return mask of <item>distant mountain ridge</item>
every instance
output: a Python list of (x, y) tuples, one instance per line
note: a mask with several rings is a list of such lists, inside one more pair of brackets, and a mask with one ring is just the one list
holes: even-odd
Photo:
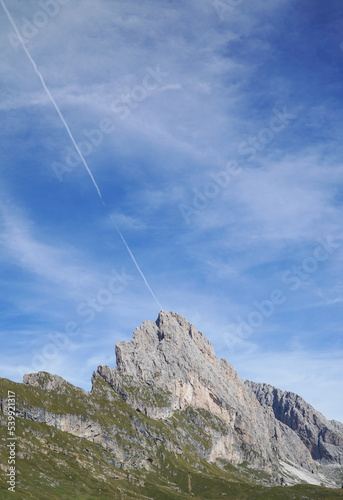
[[(216, 357), (213, 347), (206, 337), (182, 316), (172, 312), (161, 311), (156, 322), (147, 321), (134, 331), (131, 342), (119, 342), (116, 346), (116, 368), (100, 365), (93, 374), (91, 394), (74, 387), (60, 377), (42, 372), (24, 375), (24, 385), (1, 380), (0, 387), (4, 389), (10, 386), (19, 393), (17, 413), (18, 421), (48, 426), (90, 442), (106, 451), (106, 458), (118, 472), (131, 470), (130, 474), (143, 474), (138, 493), (147, 483), (148, 472), (164, 477), (167, 457), (175, 457), (204, 475), (208, 467), (215, 467), (210, 474), (219, 481), (229, 465), (245, 471), (245, 481), (267, 485), (306, 483), (340, 489), (343, 481), (343, 424), (328, 420), (297, 395), (277, 389), (269, 385), (243, 381), (228, 361)], [(6, 397), (3, 389), (0, 395), (0, 422), (4, 424), (6, 412)], [(175, 486), (169, 477), (169, 486), (181, 495), (169, 498), (182, 498), (182, 486)], [(258, 479), (249, 477), (259, 471), (263, 475)], [(177, 465), (177, 470), (186, 466)]]

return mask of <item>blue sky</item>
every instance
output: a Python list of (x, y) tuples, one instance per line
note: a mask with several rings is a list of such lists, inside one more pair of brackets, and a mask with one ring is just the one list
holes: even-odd
[(342, 335), (342, 211), (343, 193), (342, 136), (343, 4), (339, 1), (266, 0), (252, 3), (245, 0), (136, 1), (46, 0), (4, 0), (29, 51), (59, 107), (101, 191), (106, 207), (102, 206), (94, 186), (1, 7), (1, 185), (0, 210), (1, 334), (0, 375), (20, 382), (23, 373), (45, 369), (89, 390), (91, 373), (100, 364), (115, 365), (114, 343), (130, 339), (133, 329), (143, 321), (157, 318), (159, 307), (146, 286), (111, 221), (118, 226), (162, 307), (184, 315), (211, 340), (218, 356), (228, 358), (242, 378), (269, 383), (300, 394), (328, 417), (343, 421)]

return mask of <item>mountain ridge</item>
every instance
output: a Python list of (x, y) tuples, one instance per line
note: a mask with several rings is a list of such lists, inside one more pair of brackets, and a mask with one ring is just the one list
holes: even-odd
[[(161, 474), (161, 449), (177, 457), (189, 457), (199, 465), (199, 471), (212, 465), (222, 469), (228, 466), (239, 467), (246, 463), (250, 471), (260, 471), (268, 476), (262, 482), (268, 485), (306, 483), (340, 489), (343, 478), (343, 423), (329, 421), (298, 395), (267, 385), (242, 380), (228, 361), (217, 358), (209, 340), (182, 316), (172, 312), (160, 311), (156, 322), (146, 321), (136, 328), (130, 341), (117, 343), (115, 351), (117, 363), (115, 369), (101, 364), (93, 374), (91, 392), (76, 388), (60, 377), (43, 372), (24, 375), (23, 384), (15, 384), (20, 393), (20, 403), (17, 410), (18, 419), (46, 425), (101, 446), (111, 456), (110, 460), (118, 470), (151, 471)], [(0, 409), (4, 416), (6, 412), (6, 399), (0, 392)]]

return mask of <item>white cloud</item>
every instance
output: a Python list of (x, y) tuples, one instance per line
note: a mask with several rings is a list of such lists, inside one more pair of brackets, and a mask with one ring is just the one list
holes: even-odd
[(2, 250), (6, 255), (8, 260), (21, 267), (25, 272), (29, 272), (51, 282), (52, 284), (65, 286), (69, 293), (72, 290), (78, 290), (87, 284), (89, 285), (90, 276), (89, 272), (77, 261), (81, 258), (79, 253), (69, 247), (64, 247), (60, 245), (56, 247), (40, 241), (33, 236), (33, 224), (18, 213), (18, 210), (13, 206), (5, 208), (3, 204), (1, 212), (3, 228), (1, 236)]

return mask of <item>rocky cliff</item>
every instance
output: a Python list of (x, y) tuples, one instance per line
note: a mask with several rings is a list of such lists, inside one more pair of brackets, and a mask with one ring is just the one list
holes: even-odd
[[(236, 464), (246, 460), (254, 465), (271, 470), (277, 461), (285, 461), (314, 474), (324, 465), (342, 466), (343, 454), (343, 437), (341, 424), (336, 425), (327, 421), (324, 416), (315, 410), (300, 397), (291, 393), (285, 393), (271, 386), (249, 382), (244, 383), (238, 376), (236, 371), (227, 360), (216, 358), (212, 345), (205, 336), (183, 317), (175, 313), (161, 311), (156, 322), (148, 321), (135, 330), (131, 342), (121, 342), (116, 345), (117, 366), (115, 370), (99, 366), (99, 372), (111, 385), (118, 375), (130, 376), (139, 383), (161, 389), (170, 394), (169, 403), (160, 411), (159, 418), (167, 418), (177, 409), (182, 410), (188, 407), (202, 408), (217, 416), (227, 425), (228, 433), (213, 448), (209, 459), (225, 458)], [(156, 410), (143, 405), (140, 410), (156, 418)]]
[[(91, 393), (75, 388), (60, 377), (41, 372), (24, 376), (24, 384), (14, 384), (18, 397), (17, 415), (20, 419), (40, 425), (45, 425), (99, 446), (108, 453), (107, 459), (116, 470), (146, 471), (164, 475), (168, 455), (178, 457), (200, 472), (215, 466), (211, 474), (230, 466), (247, 467), (244, 472), (251, 475), (253, 471), (264, 471), (263, 481), (267, 484), (293, 484), (301, 482), (338, 488), (342, 485), (343, 441), (343, 424), (329, 421), (297, 395), (279, 390), (269, 385), (242, 381), (228, 361), (216, 357), (212, 346), (205, 336), (183, 317), (175, 313), (161, 311), (156, 322), (147, 321), (134, 331), (131, 342), (121, 342), (116, 345), (116, 368), (100, 365), (93, 375)], [(0, 410), (6, 415), (6, 398), (0, 394)]]
[(343, 465), (343, 426), (338, 422), (330, 422), (321, 414), (299, 396), (290, 392), (284, 392), (272, 386), (265, 384), (260, 384), (247, 381), (245, 385), (252, 390), (263, 408), (271, 410), (274, 417), (294, 431), (309, 451), (313, 460), (325, 464), (333, 463), (339, 465)]

